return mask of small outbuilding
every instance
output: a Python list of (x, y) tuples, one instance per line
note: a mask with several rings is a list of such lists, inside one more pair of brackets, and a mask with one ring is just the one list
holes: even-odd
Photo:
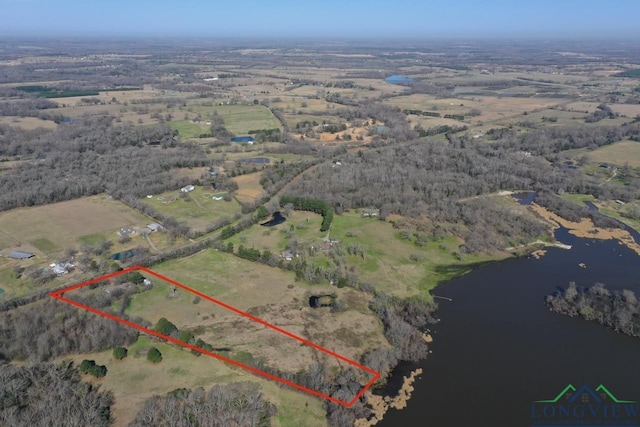
[(9, 258), (16, 259), (27, 259), (31, 258), (35, 256), (35, 254), (30, 252), (17, 250), (19, 251), (13, 251), (9, 254)]
[(133, 228), (129, 227), (123, 227), (118, 231), (118, 235), (122, 237), (129, 236), (131, 236), (135, 234), (135, 230)]
[(181, 188), (180, 191), (184, 193), (187, 193), (193, 191), (195, 189), (194, 185), (188, 185), (186, 186)]
[(149, 224), (145, 227), (148, 229), (152, 232), (161, 231), (163, 228), (163, 226), (157, 223), (152, 223), (150, 224)]

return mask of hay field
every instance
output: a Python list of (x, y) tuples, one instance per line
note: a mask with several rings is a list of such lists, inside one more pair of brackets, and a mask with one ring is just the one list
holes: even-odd
[(611, 163), (620, 166), (627, 164), (632, 167), (640, 167), (640, 142), (632, 141), (623, 141), (601, 147), (593, 151), (588, 152), (588, 157), (595, 162), (602, 162)]
[(256, 172), (254, 173), (246, 174), (232, 178), (238, 185), (239, 189), (235, 192), (235, 196), (238, 201), (242, 203), (251, 203), (264, 194), (266, 194), (260, 183), (261, 176), (261, 172)]
[(0, 124), (5, 125), (26, 130), (31, 130), (39, 128), (44, 128), (50, 130), (55, 130), (58, 125), (54, 122), (50, 120), (44, 120), (33, 117), (22, 117), (8, 116), (0, 117)]
[(465, 117), (469, 120), (484, 122), (523, 114), (526, 110), (528, 112), (557, 105), (564, 101), (559, 99), (534, 97), (530, 98), (514, 97), (478, 96), (459, 98), (438, 98), (429, 95), (415, 94), (414, 95), (395, 97), (385, 102), (403, 109), (418, 109), (440, 113), (444, 118), (444, 114), (461, 114), (467, 116), (471, 109), (478, 109), (483, 113), (476, 117)]
[(83, 237), (104, 233), (113, 233), (112, 239), (116, 240), (116, 231), (123, 226), (143, 226), (150, 222), (148, 218), (118, 201), (108, 198), (104, 194), (85, 198), (43, 206), (14, 209), (0, 214), (0, 247), (4, 249), (15, 249), (19, 243), (22, 249), (32, 251), (37, 254), (48, 254), (58, 252), (70, 247), (77, 247)]

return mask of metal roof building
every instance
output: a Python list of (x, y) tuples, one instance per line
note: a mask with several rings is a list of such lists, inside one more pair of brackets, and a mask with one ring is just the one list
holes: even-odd
[(35, 256), (33, 253), (24, 251), (14, 251), (9, 254), (9, 258), (16, 259), (26, 259), (31, 258)]

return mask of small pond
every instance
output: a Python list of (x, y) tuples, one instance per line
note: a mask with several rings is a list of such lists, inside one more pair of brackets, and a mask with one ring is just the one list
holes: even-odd
[(405, 84), (412, 83), (413, 79), (409, 77), (400, 75), (392, 75), (388, 77), (384, 80), (388, 83), (395, 84)]
[(256, 158), (241, 159), (240, 162), (245, 163), (267, 164), (270, 163), (270, 159), (265, 157), (254, 157)]
[(316, 296), (311, 296), (309, 299), (309, 306), (313, 308), (326, 307), (332, 307), (335, 303), (335, 296), (331, 295), (320, 295)]
[(275, 226), (281, 224), (286, 221), (286, 218), (282, 215), (280, 211), (273, 212), (272, 219), (259, 225), (269, 227)]

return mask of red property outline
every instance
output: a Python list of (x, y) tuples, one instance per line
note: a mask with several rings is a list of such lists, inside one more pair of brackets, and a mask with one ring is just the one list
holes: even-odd
[[(50, 296), (64, 302), (139, 330), (147, 334), (152, 335), (181, 346), (201, 353), (247, 370), (253, 373), (284, 384), (316, 396), (350, 408), (380, 377), (380, 373), (374, 370), (287, 331), (191, 288), (185, 285), (161, 275), (142, 266), (134, 266), (113, 273), (95, 278), (51, 293)], [(142, 271), (174, 285), (207, 300), (276, 331), (356, 367), (373, 375), (373, 377), (350, 402), (346, 402), (308, 388), (296, 383), (228, 358), (189, 344), (108, 313), (63, 297), (63, 294), (74, 290), (137, 270)]]

